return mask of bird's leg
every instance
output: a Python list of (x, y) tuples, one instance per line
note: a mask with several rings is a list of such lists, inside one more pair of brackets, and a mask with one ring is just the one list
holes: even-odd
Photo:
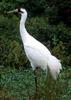
[(38, 88), (37, 90), (38, 86), (37, 77), (37, 69), (35, 69), (34, 72), (35, 80), (36, 92), (37, 94)]
[(35, 70), (34, 70), (35, 82), (35, 89), (36, 87), (35, 94), (35, 100), (39, 100), (39, 93), (38, 80), (38, 68), (37, 66)]

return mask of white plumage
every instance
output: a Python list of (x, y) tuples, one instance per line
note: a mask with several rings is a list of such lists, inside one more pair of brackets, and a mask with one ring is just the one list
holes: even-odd
[[(27, 56), (27, 57), (29, 60), (34, 71), (36, 68), (36, 67), (40, 67), (42, 69), (47, 72), (48, 68), (53, 78), (56, 79), (58, 75), (59, 74), (61, 69), (62, 69), (61, 65), (60, 60), (58, 60), (55, 56), (51, 55), (50, 51), (41, 43), (31, 36), (27, 31), (25, 27), (25, 23), (27, 16), (27, 11), (24, 9), (22, 8), (18, 10), (17, 9), (13, 11), (16, 12), (18, 11), (21, 15), (20, 26), (20, 32), (24, 47), (25, 52)], [(11, 12), (13, 12), (12, 10)]]

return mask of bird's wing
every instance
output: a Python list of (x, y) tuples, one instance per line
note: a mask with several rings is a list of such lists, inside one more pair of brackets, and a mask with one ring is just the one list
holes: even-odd
[(46, 68), (47, 64), (48, 59), (45, 53), (43, 52), (42, 51), (42, 50), (32, 47), (28, 46), (23, 47), (25, 48), (25, 51), (28, 58), (32, 64), (36, 67), (41, 67), (44, 71), (47, 67)]
[[(46, 68), (47, 64), (47, 63), (49, 59), (49, 58), (51, 55), (50, 51), (41, 43), (32, 37), (29, 37), (29, 41), (26, 41), (24, 44), (24, 48), (27, 56), (30, 61), (30, 62), (34, 64), (34, 66), (41, 66), (44, 71), (47, 67)], [(44, 66), (44, 67), (43, 68), (43, 66)]]
[(45, 46), (41, 43), (31, 36), (29, 37), (29, 41), (25, 43), (24, 42), (24, 46), (26, 46), (30, 48), (33, 48), (35, 50), (33, 51), (38, 51), (42, 53), (43, 54), (48, 57), (48, 56), (52, 54), (50, 52), (47, 47), (46, 49), (46, 46)]

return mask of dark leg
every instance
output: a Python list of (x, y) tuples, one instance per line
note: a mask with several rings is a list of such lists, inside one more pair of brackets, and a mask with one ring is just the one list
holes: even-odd
[(35, 97), (34, 95), (35, 99), (36, 100), (40, 100), (39, 96), (40, 98), (39, 92), (38, 79), (38, 69), (37, 67), (34, 71), (35, 81)]
[(34, 72), (35, 80), (35, 84), (36, 88), (35, 86), (36, 90), (36, 94), (38, 90), (38, 86), (37, 77), (37, 70), (35, 68)]

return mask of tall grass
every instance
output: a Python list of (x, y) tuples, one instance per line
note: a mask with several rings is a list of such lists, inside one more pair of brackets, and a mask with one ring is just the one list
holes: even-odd
[(36, 99), (35, 88), (35, 84), (34, 75), (32, 69), (29, 69), (31, 68), (24, 70), (26, 69), (21, 68), (18, 70), (14, 68), (0, 68), (0, 100), (71, 100), (71, 69), (64, 70), (63, 73), (62, 71), (59, 77), (56, 81), (53, 80), (49, 74), (46, 79), (45, 74), (45, 73), (40, 70), (39, 72), (38, 81), (38, 95), (39, 95)]

